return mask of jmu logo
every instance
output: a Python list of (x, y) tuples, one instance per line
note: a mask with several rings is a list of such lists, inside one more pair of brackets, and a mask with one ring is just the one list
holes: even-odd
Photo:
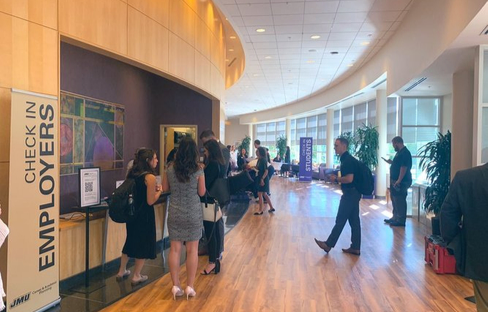
[(23, 303), (27, 302), (30, 298), (30, 293), (28, 293), (16, 299), (10, 304), (10, 308), (13, 308), (18, 306)]

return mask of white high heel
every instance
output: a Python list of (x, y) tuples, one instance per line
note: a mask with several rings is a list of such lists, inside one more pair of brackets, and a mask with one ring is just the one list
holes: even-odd
[(182, 289), (176, 285), (172, 287), (172, 292), (174, 300), (176, 300), (176, 296), (177, 297), (183, 296), (184, 293)]
[(187, 300), (190, 298), (188, 297), (192, 297), (196, 296), (196, 292), (195, 291), (192, 287), (188, 286), (187, 286), (185, 290), (185, 292), (187, 296)]

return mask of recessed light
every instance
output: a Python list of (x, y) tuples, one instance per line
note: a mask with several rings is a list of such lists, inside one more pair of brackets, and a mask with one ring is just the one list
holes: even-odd
[(321, 38), (321, 36), (319, 35), (312, 35), (310, 38), (314, 40)]
[(233, 52), (235, 50), (231, 48), (232, 49), (228, 49), (229, 52)]
[(232, 39), (236, 39), (236, 36), (231, 36), (228, 38)]
[(266, 56), (265, 59), (272, 59), (272, 57), (270, 56)]
[(307, 63), (311, 64), (316, 62), (313, 60), (309, 60), (308, 59)]
[(229, 62), (229, 59), (225, 59), (226, 62)]
[(369, 41), (365, 41), (361, 43), (362, 46), (366, 46), (370, 44), (370, 42)]
[(259, 75), (261, 74), (256, 73), (252, 75), (255, 77), (261, 76)]
[(316, 52), (318, 51), (316, 49), (311, 49), (307, 51), (313, 53)]
[(350, 67), (355, 66), (353, 65), (355, 64), (351, 63), (346, 66)]
[(330, 53), (330, 54), (335, 55), (339, 54), (338, 53), (337, 51), (333, 51), (331, 52)]
[(266, 30), (263, 28), (259, 28), (255, 30), (257, 31), (256, 32), (260, 33), (264, 33)]

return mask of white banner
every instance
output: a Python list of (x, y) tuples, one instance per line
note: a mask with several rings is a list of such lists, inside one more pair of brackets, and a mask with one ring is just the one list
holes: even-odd
[(10, 154), (9, 187), (9, 204), (8, 225), (10, 229), (8, 240), (7, 263), (7, 311), (41, 311), (59, 301), (59, 246), (58, 242), (59, 232), (59, 137), (58, 133), (59, 119), (58, 103), (55, 97), (16, 90), (12, 90)]

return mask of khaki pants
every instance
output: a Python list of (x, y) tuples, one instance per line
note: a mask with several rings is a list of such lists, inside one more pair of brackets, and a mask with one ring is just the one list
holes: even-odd
[(488, 312), (488, 283), (484, 283), (486, 282), (472, 280), (475, 295), (476, 301), (477, 311), (480, 312)]

